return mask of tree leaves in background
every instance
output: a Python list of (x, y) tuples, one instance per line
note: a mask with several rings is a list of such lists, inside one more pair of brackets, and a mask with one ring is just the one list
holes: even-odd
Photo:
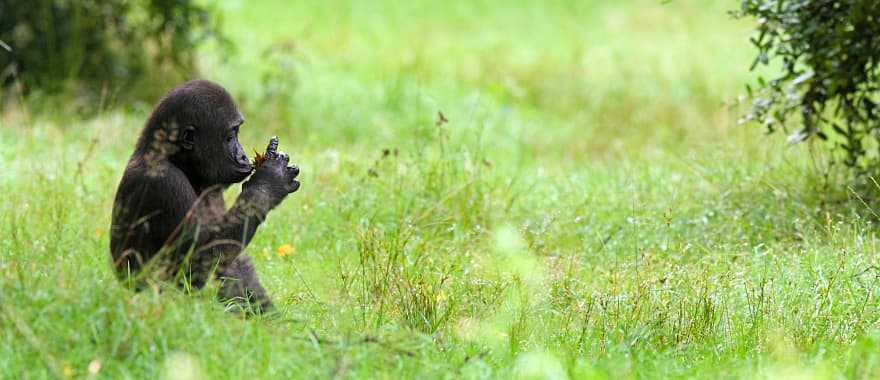
[(872, 175), (880, 162), (880, 116), (878, 110), (880, 74), (880, 0), (741, 0), (740, 10), (733, 13), (737, 18), (752, 17), (757, 21), (756, 36), (751, 39), (758, 52), (751, 69), (761, 65), (779, 66), (780, 74), (771, 80), (760, 79), (758, 90), (748, 89), (753, 99), (752, 107), (745, 119), (760, 122), (771, 132), (782, 129), (791, 121), (799, 128), (788, 136), (791, 142), (803, 141), (814, 137), (830, 141), (836, 156), (860, 175)]
[(27, 92), (37, 91), (51, 94), (73, 89), (95, 94), (102, 91), (125, 92), (134, 88), (142, 93), (144, 85), (175, 81), (195, 73), (195, 46), (211, 38), (225, 44), (230, 44), (218, 31), (218, 13), (189, 0), (143, 0), (139, 1), (117, 0), (0, 0), (0, 38), (10, 49), (0, 50), (0, 82), (6, 86), (19, 82)]

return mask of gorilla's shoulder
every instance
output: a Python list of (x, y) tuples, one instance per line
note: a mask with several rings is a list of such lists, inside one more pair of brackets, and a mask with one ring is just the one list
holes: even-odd
[(135, 157), (128, 164), (120, 184), (120, 190), (133, 189), (140, 189), (147, 192), (152, 196), (163, 196), (173, 192), (175, 196), (194, 194), (193, 188), (186, 175), (176, 166), (164, 160), (152, 162), (142, 157)]

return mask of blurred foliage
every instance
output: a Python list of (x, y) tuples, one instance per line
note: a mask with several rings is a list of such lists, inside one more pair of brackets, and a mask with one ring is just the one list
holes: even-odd
[(871, 176), (880, 164), (880, 91), (880, 4), (877, 0), (741, 0), (741, 9), (733, 14), (739, 17), (752, 17), (757, 20), (757, 35), (750, 40), (759, 51), (752, 67), (781, 63), (779, 76), (769, 80), (759, 79), (760, 88), (755, 92), (749, 87), (749, 93), (754, 99), (751, 110), (746, 119), (759, 121), (771, 132), (785, 127), (787, 121), (795, 119), (799, 128), (790, 135), (789, 142), (797, 142), (816, 137), (828, 141), (836, 157), (862, 177)]
[(218, 12), (189, 0), (141, 0), (137, 1), (117, 0), (0, 0), (0, 75), (0, 80), (6, 88), (18, 82), (20, 91), (53, 94), (73, 90), (78, 94), (124, 96), (136, 87), (140, 96), (150, 96), (150, 89), (188, 77), (195, 73), (196, 46), (207, 40), (212, 39), (226, 46), (230, 44), (218, 30), (219, 21)]

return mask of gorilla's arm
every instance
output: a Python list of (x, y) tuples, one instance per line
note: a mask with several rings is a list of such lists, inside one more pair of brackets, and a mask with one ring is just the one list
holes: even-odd
[[(255, 235), (257, 229), (268, 214), (271, 206), (260, 186), (245, 186), (234, 205), (229, 210), (225, 210), (221, 187), (205, 190), (198, 197), (181, 171), (171, 168), (164, 176), (147, 178), (138, 187), (143, 190), (134, 192), (139, 195), (126, 202), (133, 218), (128, 217), (132, 239), (124, 245), (146, 255), (144, 261), (149, 260), (160, 247), (148, 247), (145, 243), (158, 242), (177, 268), (182, 266), (197, 288), (205, 284), (215, 264), (221, 270), (227, 267), (239, 256)], [(145, 221), (140, 223), (133, 222), (137, 218)]]
[(197, 199), (188, 213), (182, 219), (181, 232), (171, 235), (169, 243), (176, 244), (185, 250), (184, 255), (192, 248), (192, 253), (188, 261), (188, 271), (197, 286), (203, 285), (215, 264), (221, 272), (230, 266), (252, 240), (259, 226), (266, 218), (270, 210), (277, 204), (268, 193), (262, 184), (246, 183), (234, 205), (218, 219), (211, 216), (221, 214), (213, 212), (223, 208), (222, 189), (218, 188), (206, 191)]
[[(193, 264), (202, 266), (199, 272), (206, 271), (215, 264), (222, 268), (226, 266), (240, 254), (253, 238), (259, 226), (266, 218), (273, 205), (260, 186), (249, 186), (245, 185), (235, 203), (229, 210), (224, 210), (222, 195), (222, 188), (209, 189), (198, 198), (185, 219), (184, 228), (193, 239), (193, 254), (191, 260)], [(222, 214), (218, 221), (214, 215)]]

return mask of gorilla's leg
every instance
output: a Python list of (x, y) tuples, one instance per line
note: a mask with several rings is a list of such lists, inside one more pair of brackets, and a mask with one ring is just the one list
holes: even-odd
[(224, 268), (218, 268), (217, 273), (217, 277), (221, 282), (218, 296), (222, 302), (236, 305), (247, 311), (258, 313), (265, 313), (274, 310), (274, 306), (268, 296), (266, 291), (259, 282), (251, 259), (248, 255), (242, 254), (232, 261), (228, 267)]

